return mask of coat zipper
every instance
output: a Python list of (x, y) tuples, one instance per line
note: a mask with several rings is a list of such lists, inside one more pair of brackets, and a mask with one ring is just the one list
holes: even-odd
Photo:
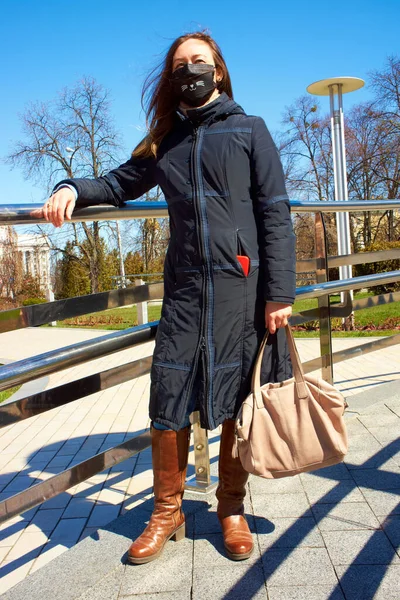
[[(193, 369), (189, 383), (187, 394), (185, 400), (185, 406), (187, 406), (190, 401), (196, 375), (198, 371), (198, 364), (200, 352), (203, 350), (203, 343), (204, 339), (203, 335), (204, 321), (204, 312), (203, 309), (201, 313), (200, 326), (201, 338), (196, 350), (193, 361)], [(193, 129), (193, 136), (194, 140), (191, 157), (191, 168), (193, 175), (195, 171), (195, 163), (194, 156), (196, 147), (198, 127)], [(197, 231), (200, 232), (201, 224), (201, 220), (196, 199), (193, 204), (195, 209), (196, 227)], [(199, 246), (201, 259), (204, 263), (202, 243), (200, 240)], [(205, 302), (204, 291), (204, 283), (202, 289), (202, 293), (203, 307)], [(194, 196), (196, 196), (195, 192)]]
[(201, 205), (201, 196), (199, 164), (198, 158), (199, 132), (203, 127), (199, 127), (193, 129), (193, 135), (194, 139), (191, 160), (194, 193), (193, 198), (197, 224), (197, 228), (199, 239), (199, 246), (201, 261), (204, 266), (204, 276), (202, 290), (202, 300), (203, 300), (201, 317), (200, 330), (201, 334), (200, 343), (196, 351), (193, 372), (189, 387), (188, 394), (191, 394), (193, 386), (195, 375), (197, 371), (197, 362), (199, 358), (199, 353), (201, 350), (206, 366), (203, 374), (205, 378), (205, 409), (207, 422), (211, 429), (215, 428), (214, 421), (210, 404), (211, 400), (211, 396), (209, 392), (209, 371), (210, 373), (212, 359), (207, 337), (209, 330), (208, 322), (209, 318), (208, 312), (209, 308), (209, 287), (211, 283), (210, 264), (211, 260), (208, 249), (206, 237), (207, 234), (204, 229), (204, 223), (206, 219), (205, 207)]
[(202, 337), (200, 347), (202, 352), (203, 370), (203, 376), (205, 380), (205, 394), (204, 401), (206, 417), (211, 430), (215, 428), (214, 420), (212, 415), (211, 406), (209, 410), (209, 397), (210, 399), (209, 390), (209, 369), (210, 365), (208, 364), (209, 360), (209, 355), (207, 349), (207, 345), (205, 337)]

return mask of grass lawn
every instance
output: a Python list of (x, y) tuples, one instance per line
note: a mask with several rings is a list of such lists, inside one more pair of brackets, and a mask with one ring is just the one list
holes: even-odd
[[(109, 309), (111, 310), (88, 314), (80, 317), (76, 317), (62, 321), (57, 321), (57, 327), (73, 327), (108, 330), (122, 330), (137, 325), (137, 306), (130, 306), (132, 307)], [(149, 321), (154, 321), (159, 320), (161, 312), (161, 305), (150, 305), (148, 308), (148, 315)]]
[[(333, 337), (360, 337), (393, 335), (400, 332), (400, 305), (397, 301), (393, 303), (355, 311), (355, 322), (357, 329), (356, 331), (346, 332), (340, 330), (341, 320), (336, 318), (332, 319)], [(294, 312), (298, 312), (317, 307), (318, 303), (316, 299), (297, 300), (294, 305)], [(296, 331), (296, 337), (319, 337), (319, 330), (300, 331)], [(355, 299), (361, 299), (375, 295), (371, 292), (355, 293)], [(331, 305), (340, 302), (340, 295), (331, 295)]]
[[(1, 403), (6, 400), (16, 392), (20, 389), (21, 386), (17, 386), (4, 391), (1, 391), (0, 394), (0, 403)], [(3, 366), (1, 363), (0, 366)]]
[[(400, 320), (400, 306), (398, 302), (366, 309), (355, 311), (355, 320), (358, 330), (350, 332), (340, 331), (340, 319), (332, 319), (333, 337), (364, 337), (373, 336), (392, 335), (399, 332)], [(131, 307), (113, 309), (57, 322), (58, 327), (73, 327), (108, 330), (122, 330), (137, 325), (137, 310), (135, 305)], [(294, 312), (315, 308), (318, 304), (316, 299), (297, 300), (294, 305)], [(160, 319), (161, 305), (150, 305), (148, 311), (149, 322)], [(319, 337), (319, 331), (315, 329), (299, 330), (294, 333), (298, 337)], [(375, 294), (366, 292), (355, 294), (356, 299), (359, 299), (374, 295)], [(340, 302), (340, 295), (331, 295), (331, 304)]]
[[(383, 337), (398, 334), (400, 333), (400, 330), (387, 329), (383, 330), (368, 330), (364, 331), (360, 330), (350, 331), (340, 331), (332, 330), (332, 338), (373, 337)], [(299, 338), (307, 338), (305, 339), (314, 338), (319, 338), (319, 330), (313, 330), (311, 331), (294, 331), (294, 337)]]

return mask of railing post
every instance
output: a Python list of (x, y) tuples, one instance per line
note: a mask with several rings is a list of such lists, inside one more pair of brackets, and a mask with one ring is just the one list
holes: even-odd
[(195, 479), (186, 480), (185, 488), (187, 491), (205, 494), (210, 492), (218, 485), (218, 478), (214, 476), (211, 476), (210, 468), (209, 447), (207, 430), (202, 428), (200, 425), (199, 412), (197, 411), (191, 414), (191, 421), (193, 425), (194, 448), (195, 464)]
[[(49, 302), (53, 302), (54, 300), (54, 292), (49, 288), (48, 287), (45, 291), (45, 297), (48, 303)], [(57, 322), (55, 321), (51, 321), (49, 324), (52, 326), (56, 326), (57, 324)]]
[[(322, 378), (326, 381), (332, 384), (333, 380), (332, 349), (331, 324), (330, 313), (330, 303), (329, 294), (318, 298), (320, 329), (320, 346), (321, 356), (323, 360), (322, 373)], [(322, 213), (315, 213), (315, 252), (317, 261), (316, 276), (317, 283), (325, 283), (328, 279), (328, 274), (327, 251), (325, 222)]]
[[(137, 303), (137, 313), (138, 325), (142, 325), (143, 324), (148, 323), (148, 307), (147, 302), (140, 302), (142, 303)], [(144, 285), (144, 280), (142, 279), (136, 279), (135, 282), (135, 286), (139, 286)]]

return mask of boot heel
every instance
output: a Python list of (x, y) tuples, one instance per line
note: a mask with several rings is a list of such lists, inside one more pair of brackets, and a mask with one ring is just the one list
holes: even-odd
[(173, 540), (177, 542), (180, 541), (185, 538), (186, 533), (185, 530), (185, 523), (183, 523), (175, 532), (171, 538)]

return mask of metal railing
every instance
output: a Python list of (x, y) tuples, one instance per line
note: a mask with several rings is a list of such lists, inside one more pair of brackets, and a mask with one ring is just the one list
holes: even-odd
[[(167, 202), (163, 201), (152, 202), (132, 201), (119, 208), (109, 205), (93, 206), (76, 209), (72, 216), (72, 222), (107, 220), (123, 220), (137, 218), (168, 218)], [(292, 212), (299, 213), (311, 213), (371, 211), (399, 209), (399, 200), (378, 200), (329, 202), (325, 201), (300, 201), (290, 200)], [(31, 216), (31, 212), (36, 208), (41, 208), (42, 205), (26, 204), (13, 204), (9, 205), (0, 205), (0, 223), (11, 225), (41, 223), (45, 223), (45, 219), (38, 219)]]
[[(337, 281), (328, 281), (328, 268), (344, 264), (358, 264), (400, 258), (400, 249), (395, 249), (349, 255), (328, 257), (323, 216), (322, 212), (394, 210), (400, 208), (400, 201), (326, 202), (307, 202), (291, 201), (292, 211), (315, 213), (315, 258), (297, 261), (297, 273), (315, 271), (317, 284), (297, 287), (296, 298), (318, 298), (318, 308), (295, 313), (290, 321), (295, 325), (319, 319), (321, 356), (303, 364), (306, 372), (321, 368), (323, 377), (329, 381), (333, 379), (332, 365), (351, 357), (399, 343), (400, 334), (385, 337), (332, 354), (330, 318), (335, 317), (346, 317), (353, 311), (400, 300), (400, 291), (352, 301), (350, 290), (400, 281), (400, 270)], [(0, 391), (121, 350), (153, 339), (159, 322), (152, 322), (109, 334), (12, 363), (0, 368)], [(22, 328), (42, 325), (50, 322), (137, 303), (161, 299), (163, 295), (163, 283), (156, 283), (8, 310), (0, 312), (0, 333)], [(151, 367), (152, 357), (150, 356), (52, 388), (0, 406), (0, 427), (12, 424), (148, 373)], [(0, 523), (49, 499), (92, 476), (142, 451), (151, 444), (150, 434), (145, 432), (67, 469), (56, 475), (0, 502)], [(167, 216), (166, 203), (132, 202), (121, 208), (99, 206), (77, 210), (72, 220), (124, 219)], [(217, 484), (210, 472), (207, 432), (199, 427), (198, 416), (195, 412), (192, 416), (194, 431), (195, 468), (196, 480), (187, 485), (187, 489), (207, 492)], [(28, 214), (37, 206), (29, 205), (0, 206), (0, 225), (6, 225), (39, 222)], [(330, 306), (329, 295), (347, 291), (343, 304)]]

